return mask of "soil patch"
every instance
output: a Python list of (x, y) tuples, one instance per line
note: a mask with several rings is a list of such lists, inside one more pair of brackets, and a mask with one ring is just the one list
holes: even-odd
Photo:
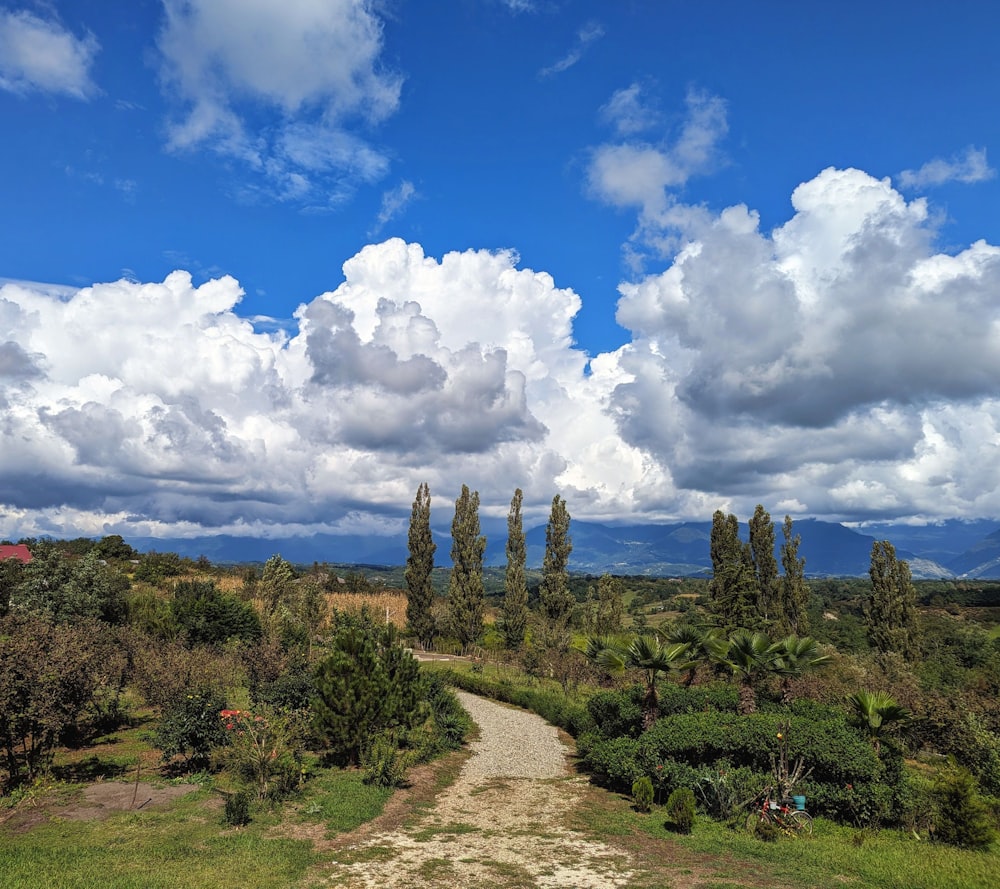
[(146, 810), (159, 806), (199, 789), (197, 784), (185, 784), (158, 786), (143, 782), (102, 782), (87, 785), (78, 793), (74, 793), (69, 799), (55, 794), (21, 804), (0, 821), (5, 831), (13, 833), (23, 833), (38, 825), (56, 817), (72, 821), (104, 820), (116, 812)]

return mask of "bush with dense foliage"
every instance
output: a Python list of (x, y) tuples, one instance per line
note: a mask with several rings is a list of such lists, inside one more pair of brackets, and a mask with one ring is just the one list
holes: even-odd
[(103, 663), (107, 661), (107, 628), (93, 620), (81, 620), (78, 624), (58, 623), (47, 617), (15, 610), (0, 620), (0, 740), (8, 784), (17, 784), (25, 778), (31, 780), (47, 768), (59, 738), (77, 723), (93, 700), (103, 675)]
[(672, 791), (666, 805), (667, 823), (676, 832), (685, 834), (690, 833), (694, 824), (696, 808), (694, 792), (688, 787), (680, 787)]
[(224, 742), (215, 749), (215, 762), (246, 784), (258, 801), (280, 799), (292, 793), (302, 782), (302, 738), (297, 723), (288, 717), (261, 707), (256, 711), (233, 709), (222, 709), (215, 715), (225, 731)]
[(641, 812), (649, 812), (653, 803), (654, 795), (654, 790), (652, 780), (647, 776), (641, 776), (632, 783), (631, 794), (637, 809)]
[(160, 750), (164, 761), (168, 761), (177, 755), (181, 756), (187, 769), (192, 770), (207, 766), (214, 749), (226, 744), (228, 740), (226, 729), (219, 715), (226, 706), (225, 697), (215, 689), (199, 689), (175, 699), (166, 709), (153, 738), (153, 745)]
[(933, 797), (936, 807), (935, 837), (948, 844), (969, 848), (984, 848), (992, 844), (996, 838), (995, 821), (986, 803), (980, 795), (974, 778), (968, 770), (953, 764), (938, 775), (933, 787)]
[(737, 770), (746, 786), (759, 786), (771, 772), (778, 732), (787, 724), (788, 753), (791, 759), (802, 756), (811, 773), (803, 785), (810, 794), (810, 808), (817, 813), (843, 817), (851, 793), (855, 810), (861, 808), (887, 816), (894, 807), (892, 792), (883, 782), (899, 757), (887, 750), (881, 760), (859, 732), (848, 724), (845, 712), (813, 702), (803, 702), (790, 709), (741, 716), (729, 710), (704, 709), (714, 703), (730, 709), (736, 705), (735, 693), (724, 694), (714, 689), (665, 688), (661, 698), (676, 712), (662, 717), (642, 735), (636, 734), (641, 689), (598, 693), (587, 705), (598, 731), (581, 736), (577, 744), (584, 765), (605, 785), (626, 793), (637, 776), (648, 775), (664, 793), (683, 786), (703, 796), (722, 762), (728, 771)]
[(400, 643), (392, 625), (379, 626), (364, 612), (360, 617), (343, 614), (338, 617), (339, 625), (330, 645), (331, 653), (317, 665), (314, 676), (316, 693), (311, 706), (315, 730), (334, 760), (357, 763), (368, 739), (382, 731), (398, 727), (408, 728), (415, 723), (422, 694), (418, 663)]
[(222, 594), (213, 581), (180, 581), (175, 586), (171, 609), (173, 619), (182, 632), (188, 645), (220, 645), (234, 638), (249, 643), (259, 640), (262, 634), (260, 619), (252, 606), (233, 597)]

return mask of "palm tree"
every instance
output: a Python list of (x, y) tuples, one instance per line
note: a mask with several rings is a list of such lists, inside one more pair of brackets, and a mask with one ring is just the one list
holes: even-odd
[(881, 742), (887, 729), (895, 724), (902, 723), (910, 720), (912, 715), (910, 711), (898, 704), (894, 698), (886, 692), (881, 691), (871, 692), (863, 690), (846, 697), (854, 712), (852, 723), (865, 730), (874, 747), (876, 755), (880, 754)]
[(661, 674), (665, 674), (676, 666), (676, 661), (687, 651), (684, 644), (665, 644), (659, 639), (639, 635), (626, 642), (602, 637), (589, 637), (583, 651), (587, 658), (612, 674), (619, 675), (630, 669), (636, 669), (642, 672), (646, 689), (643, 704), (643, 726), (646, 730), (654, 724), (658, 716), (658, 696), (656, 686)]
[(742, 715), (749, 715), (756, 712), (756, 693), (755, 686), (765, 677), (779, 672), (781, 662), (779, 657), (780, 643), (773, 643), (765, 634), (740, 630), (731, 635), (725, 647), (720, 649), (717, 659), (735, 675), (740, 682), (738, 712)]
[(666, 632), (664, 637), (667, 642), (674, 644), (683, 644), (686, 648), (684, 653), (685, 663), (677, 666), (687, 671), (682, 683), (687, 688), (693, 684), (698, 668), (701, 664), (717, 660), (726, 647), (722, 629), (718, 627), (703, 629), (690, 624), (680, 624), (672, 627)]
[(781, 676), (781, 702), (786, 705), (792, 703), (791, 680), (802, 676), (806, 671), (826, 665), (832, 659), (830, 655), (821, 654), (816, 640), (810, 637), (800, 637), (789, 635), (775, 644), (778, 661), (776, 673)]

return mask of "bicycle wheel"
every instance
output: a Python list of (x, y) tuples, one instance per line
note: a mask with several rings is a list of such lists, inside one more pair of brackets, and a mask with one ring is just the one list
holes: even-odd
[(796, 810), (789, 813), (786, 819), (790, 827), (798, 832), (807, 834), (811, 834), (813, 829), (813, 819), (809, 814), (803, 811)]
[(759, 826), (766, 820), (759, 810), (753, 810), (747, 817), (745, 823), (746, 830), (753, 835), (757, 834)]

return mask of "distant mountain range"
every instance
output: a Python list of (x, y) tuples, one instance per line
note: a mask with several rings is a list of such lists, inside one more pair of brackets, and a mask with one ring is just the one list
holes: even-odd
[[(884, 524), (868, 526), (863, 534), (839, 524), (809, 519), (795, 522), (794, 531), (802, 537), (798, 555), (806, 559), (806, 573), (811, 576), (864, 576), (868, 572), (872, 542), (885, 539), (893, 543), (899, 557), (908, 561), (915, 578), (1000, 578), (1000, 528), (995, 521), (949, 521), (939, 525), (918, 527)], [(660, 525), (610, 525), (574, 520), (569, 528), (573, 546), (569, 570), (580, 573), (606, 573), (660, 576), (707, 576), (712, 572), (709, 553), (710, 521)], [(193, 558), (203, 555), (217, 563), (263, 562), (275, 553), (296, 564), (319, 562), (379, 566), (404, 564), (407, 553), (406, 533), (393, 536), (357, 535), (321, 535), (275, 539), (260, 539), (226, 536), (183, 539), (131, 538), (127, 541), (141, 551), (169, 551)], [(506, 526), (484, 527), (487, 538), (486, 565), (505, 564)], [(529, 567), (541, 567), (545, 545), (544, 524), (526, 531)], [(436, 532), (438, 565), (449, 565), (450, 537)], [(778, 526), (775, 539), (780, 547), (783, 537)], [(745, 537), (746, 523), (740, 525)]]

